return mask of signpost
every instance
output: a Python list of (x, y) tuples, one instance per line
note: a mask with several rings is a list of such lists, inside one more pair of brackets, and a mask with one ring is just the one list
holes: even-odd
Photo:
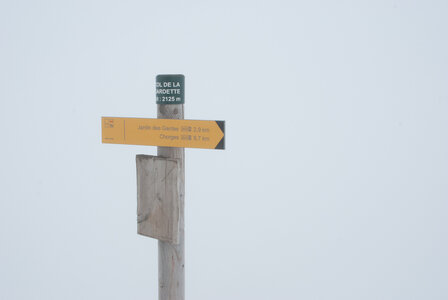
[(184, 148), (225, 149), (225, 121), (184, 120), (185, 85), (183, 75), (157, 75), (156, 80), (157, 119), (109, 117), (102, 117), (102, 143), (158, 146), (157, 156), (141, 155), (136, 155), (137, 173), (137, 230), (139, 234), (158, 239), (159, 259), (159, 300), (184, 300), (185, 276), (184, 236), (185, 156)]

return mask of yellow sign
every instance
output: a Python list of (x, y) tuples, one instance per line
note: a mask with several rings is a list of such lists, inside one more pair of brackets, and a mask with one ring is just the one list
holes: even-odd
[(156, 119), (136, 118), (102, 117), (102, 143), (120, 144), (143, 145), (171, 147), (194, 148), (217, 149), (224, 149), (224, 121), (181, 120), (173, 119)]

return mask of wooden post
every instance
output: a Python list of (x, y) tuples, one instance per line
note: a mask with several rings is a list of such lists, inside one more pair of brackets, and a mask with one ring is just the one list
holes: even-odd
[[(158, 147), (157, 154), (162, 157), (179, 159), (180, 163), (179, 194), (180, 199), (179, 224), (179, 243), (175, 244), (159, 240), (158, 243), (158, 250), (159, 294), (159, 300), (185, 300), (185, 275), (184, 264), (185, 260), (184, 251), (184, 219), (185, 169), (185, 155), (184, 148), (164, 147)], [(184, 119), (184, 104), (158, 104), (157, 115), (159, 119)]]

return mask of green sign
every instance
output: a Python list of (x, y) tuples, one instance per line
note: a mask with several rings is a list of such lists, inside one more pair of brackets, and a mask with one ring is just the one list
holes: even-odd
[(179, 74), (173, 75), (156, 75), (156, 104), (184, 104), (184, 85), (185, 79), (184, 75)]

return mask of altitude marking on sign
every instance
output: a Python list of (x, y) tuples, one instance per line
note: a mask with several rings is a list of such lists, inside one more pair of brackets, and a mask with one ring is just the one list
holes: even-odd
[(224, 149), (225, 145), (224, 141), (225, 125), (224, 121), (189, 120), (177, 119), (160, 119), (138, 118), (102, 117), (102, 143), (119, 144), (142, 145), (169, 147), (216, 149)]

